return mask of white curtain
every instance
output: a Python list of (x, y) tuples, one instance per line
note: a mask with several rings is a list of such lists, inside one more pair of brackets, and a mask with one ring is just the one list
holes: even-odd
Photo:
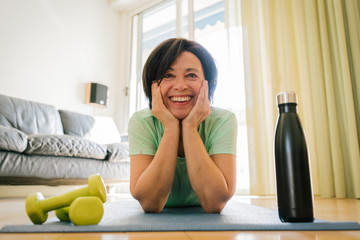
[(274, 131), (278, 113), (275, 97), (278, 92), (285, 90), (295, 90), (299, 97), (299, 113), (307, 137), (310, 159), (314, 194), (326, 197), (351, 197), (360, 198), (360, 154), (359, 147), (360, 125), (360, 20), (360, 4), (357, 0), (228, 0), (226, 4), (228, 24), (242, 29), (243, 37), (245, 76), (250, 176), (250, 187), (252, 195), (276, 194), (273, 148)]

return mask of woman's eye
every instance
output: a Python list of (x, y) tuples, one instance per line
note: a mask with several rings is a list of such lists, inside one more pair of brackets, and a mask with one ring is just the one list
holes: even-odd
[(164, 75), (163, 78), (164, 79), (169, 79), (174, 77), (174, 75), (169, 73), (168, 73)]
[(197, 75), (193, 73), (190, 73), (185, 76), (188, 78), (193, 79), (197, 79)]

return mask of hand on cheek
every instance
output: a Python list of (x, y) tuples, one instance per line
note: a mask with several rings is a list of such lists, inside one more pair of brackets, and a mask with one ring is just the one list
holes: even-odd
[(164, 104), (161, 92), (161, 89), (158, 83), (158, 81), (153, 81), (151, 88), (152, 92), (152, 113), (164, 126), (165, 127), (175, 125), (179, 126), (179, 120), (172, 115), (172, 113), (168, 110)]
[(199, 92), (196, 104), (195, 105), (187, 117), (182, 121), (182, 125), (185, 126), (193, 127), (197, 129), (201, 122), (205, 120), (211, 113), (210, 105), (210, 101), (208, 98), (208, 82), (207, 80), (203, 80), (202, 85)]

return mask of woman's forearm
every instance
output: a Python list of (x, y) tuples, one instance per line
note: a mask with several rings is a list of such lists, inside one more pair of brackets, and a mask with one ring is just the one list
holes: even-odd
[[(133, 197), (138, 200), (146, 212), (158, 212), (162, 210), (170, 193), (174, 177), (175, 171), (179, 137), (179, 128), (170, 128), (165, 130), (158, 149), (155, 155), (149, 164), (145, 163), (142, 168), (145, 168), (140, 174), (137, 179), (132, 182), (130, 189)], [(136, 169), (141, 169), (141, 165), (142, 163), (138, 163), (143, 159), (135, 159), (137, 165)]]
[(222, 162), (229, 165), (224, 167), (229, 174), (228, 180), (222, 171), (208, 154), (196, 128), (189, 128), (183, 127), (182, 131), (185, 154), (189, 178), (193, 189), (200, 203), (206, 212), (220, 212), (223, 208), (228, 200), (231, 198), (234, 193), (235, 188), (234, 183), (235, 177), (234, 160), (232, 155), (228, 155), (230, 159)]

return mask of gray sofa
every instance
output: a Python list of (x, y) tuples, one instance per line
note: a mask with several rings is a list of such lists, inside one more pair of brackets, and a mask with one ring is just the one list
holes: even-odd
[(87, 183), (87, 178), (94, 173), (99, 173), (106, 183), (114, 183), (128, 180), (130, 168), (128, 152), (128, 145), (127, 141), (121, 141), (120, 136), (113, 120), (108, 117), (95, 117), (64, 110), (58, 110), (53, 106), (20, 99), (0, 94), (0, 185), (74, 185)]

